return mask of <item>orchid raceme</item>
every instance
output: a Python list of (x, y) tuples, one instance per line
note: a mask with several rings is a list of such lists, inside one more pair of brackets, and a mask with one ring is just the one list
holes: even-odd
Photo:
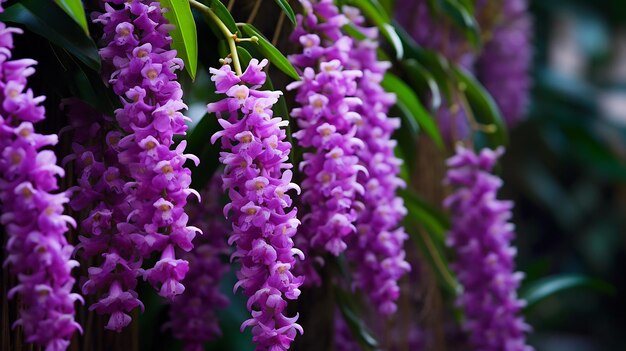
[[(542, 330), (542, 302), (567, 289), (582, 287), (609, 292), (616, 271), (601, 272), (602, 267), (619, 266), (623, 247), (596, 243), (601, 232), (621, 229), (615, 221), (593, 211), (589, 198), (620, 219), (608, 206), (621, 200), (622, 166), (618, 90), (603, 88), (621, 82), (619, 45), (606, 45), (620, 22), (612, 15), (611, 26), (596, 26), (594, 21), (571, 20), (561, 5), (529, 5), (530, 1), (332, 0), (0, 0), (0, 232), (2, 271), (0, 289), (0, 350), (41, 349), (47, 351), (240, 350), (245, 351), (414, 350), (530, 351), (552, 341), (550, 332)], [(524, 269), (536, 266), (532, 259), (550, 255), (561, 238), (593, 230), (593, 242), (570, 255), (561, 248), (544, 268), (552, 277), (539, 277), (541, 270), (534, 268), (520, 287)], [(592, 340), (595, 329), (578, 337), (596, 348), (622, 349), (620, 340)], [(583, 264), (602, 248), (608, 253), (590, 269)], [(520, 235), (519, 274), (515, 268), (515, 232)], [(584, 315), (565, 300), (557, 300), (571, 316)], [(496, 170), (492, 172), (505, 144), (511, 151)], [(562, 318), (568, 330), (582, 330), (571, 318)], [(583, 271), (606, 273), (607, 284)], [(595, 158), (602, 160), (588, 168), (576, 163)], [(529, 320), (541, 332), (530, 338)], [(601, 323), (605, 335), (620, 329)], [(500, 190), (517, 204), (497, 199)], [(532, 37), (549, 38), (533, 48)], [(563, 282), (560, 266), (572, 271)], [(595, 81), (577, 86), (589, 74)], [(532, 71), (531, 59), (542, 69)]]
[[(347, 241), (356, 231), (355, 222), (357, 218), (358, 196), (363, 194), (365, 188), (357, 181), (358, 174), (368, 172), (359, 162), (357, 154), (365, 145), (357, 135), (357, 126), (363, 120), (356, 108), (363, 102), (357, 96), (357, 79), (363, 76), (362, 70), (348, 68), (353, 41), (340, 30), (349, 21), (330, 0), (315, 2), (302, 0), (304, 14), (298, 16), (298, 25), (291, 36), (292, 41), (300, 44), (300, 53), (291, 56), (291, 61), (301, 71), (302, 80), (291, 83), (286, 89), (296, 90), (296, 101), (298, 105), (291, 113), (300, 128), (293, 135), (299, 146), (307, 149), (299, 166), (305, 176), (302, 200), (310, 212), (303, 216), (303, 228), (300, 233), (305, 252), (324, 251), (336, 256), (347, 249)], [(312, 283), (320, 283), (311, 267), (307, 267), (307, 278)], [(313, 257), (309, 257), (307, 266), (311, 266)]]
[(129, 169), (118, 161), (121, 133), (115, 130), (112, 118), (104, 116), (83, 102), (76, 100), (66, 100), (65, 106), (70, 122), (73, 154), (67, 156), (64, 163), (73, 162), (78, 185), (72, 189), (70, 205), (74, 211), (88, 211), (88, 215), (79, 223), (80, 243), (77, 248), (82, 259), (102, 258), (100, 266), (93, 266), (88, 269), (88, 276), (81, 288), (84, 294), (93, 295), (102, 292), (97, 302), (88, 308), (100, 314), (110, 315), (105, 328), (119, 332), (131, 322), (130, 313), (137, 307), (145, 309), (136, 292), (137, 279), (143, 272), (141, 268), (142, 259), (135, 247), (130, 235), (118, 229), (119, 225), (125, 223), (127, 214), (132, 210), (125, 200), (123, 179), (129, 175)]
[(121, 186), (131, 211), (123, 223), (118, 224), (119, 234), (129, 237), (141, 257), (147, 258), (158, 252), (160, 261), (143, 272), (143, 278), (156, 288), (162, 297), (171, 298), (183, 292), (184, 288), (181, 282), (189, 269), (187, 261), (176, 258), (175, 251), (177, 247), (187, 251), (193, 249), (192, 241), (198, 229), (187, 225), (188, 216), (184, 211), (188, 196), (192, 193), (199, 196), (194, 190), (190, 189), (191, 171), (183, 165), (188, 158), (198, 163), (197, 157), (184, 154), (185, 140), (174, 147), (173, 136), (184, 135), (186, 130), (186, 118), (180, 111), (187, 107), (181, 100), (183, 93), (175, 72), (183, 67), (183, 61), (176, 57), (176, 51), (170, 50), (171, 38), (167, 33), (171, 27), (163, 16), (161, 6), (156, 2), (141, 0), (125, 1), (104, 1), (105, 12), (94, 16), (94, 22), (103, 25), (100, 54), (102, 61), (104, 78), (120, 97), (123, 107), (115, 110), (115, 120), (124, 133), (118, 144), (119, 151), (118, 160), (128, 170), (128, 175)]
[(175, 337), (183, 341), (185, 351), (204, 351), (203, 343), (216, 339), (222, 335), (218, 322), (217, 309), (221, 309), (228, 305), (229, 299), (219, 292), (220, 282), (224, 274), (229, 270), (228, 265), (222, 261), (229, 251), (226, 244), (226, 238), (229, 231), (225, 221), (221, 215), (222, 211), (220, 204), (221, 188), (221, 176), (216, 172), (205, 190), (201, 193), (202, 197), (202, 203), (188, 203), (188, 210), (191, 223), (197, 224), (204, 234), (194, 239), (194, 249), (182, 255), (189, 263), (190, 269), (183, 282), (186, 288), (184, 293), (174, 298), (171, 305), (169, 325)]
[(359, 173), (357, 180), (366, 190), (359, 199), (363, 205), (358, 214), (356, 223), (357, 233), (349, 242), (348, 257), (354, 262), (354, 284), (368, 295), (378, 311), (386, 316), (393, 313), (397, 310), (396, 301), (401, 293), (397, 281), (410, 270), (410, 265), (405, 259), (404, 242), (408, 238), (401, 223), (407, 212), (402, 199), (396, 193), (399, 188), (405, 187), (404, 181), (399, 177), (401, 160), (393, 154), (398, 142), (391, 139), (391, 135), (400, 125), (399, 118), (390, 118), (387, 113), (396, 100), (395, 95), (385, 92), (381, 85), (384, 74), (390, 66), (390, 62), (382, 62), (377, 59), (378, 33), (375, 28), (363, 28), (364, 19), (356, 8), (344, 7), (343, 12), (362, 32), (371, 34), (369, 38), (356, 42), (350, 53), (350, 68), (363, 71), (363, 76), (357, 80), (357, 95), (363, 103), (356, 108), (362, 118), (357, 124), (356, 137), (364, 141), (364, 146), (357, 153), (360, 162), (368, 172)]
[(492, 351), (528, 351), (533, 349), (526, 345), (524, 333), (530, 329), (520, 315), (524, 302), (517, 297), (516, 292), (520, 284), (523, 274), (514, 272), (514, 258), (517, 250), (510, 245), (515, 235), (513, 224), (508, 222), (511, 218), (512, 202), (496, 199), (497, 191), (502, 185), (502, 180), (490, 173), (498, 159), (505, 150), (501, 148), (496, 150), (484, 149), (478, 154), (469, 149), (459, 146), (456, 150), (456, 155), (448, 160), (449, 168), (446, 179), (449, 184), (456, 187), (456, 191), (445, 200), (445, 205), (452, 213), (452, 226), (447, 243), (455, 252), (456, 258), (452, 266), (463, 288), (457, 303), (464, 308), (466, 320), (465, 324), (472, 346), (479, 350)]
[(217, 93), (226, 95), (222, 100), (207, 105), (208, 113), (215, 113), (223, 130), (217, 132), (211, 138), (212, 142), (221, 141), (220, 161), (225, 167), (222, 177), (224, 191), (228, 194), (230, 201), (224, 208), (224, 214), (232, 224), (232, 233), (227, 241), (237, 247), (231, 258), (239, 260), (241, 264), (235, 289), (241, 287), (248, 298), (247, 307), (253, 315), (240, 328), (251, 327), (257, 350), (287, 350), (298, 332), (304, 332), (297, 322), (298, 316), (286, 317), (288, 300), (298, 299), (303, 278), (290, 273), (296, 262), (294, 256), (304, 259), (302, 252), (294, 247), (293, 238), (300, 223), (296, 216), (297, 210), (291, 207), (293, 202), (288, 192), (293, 189), (299, 194), (300, 188), (291, 182), (293, 165), (289, 161), (291, 146), (287, 140), (284, 128), (288, 123), (279, 117), (274, 117), (272, 107), (281, 95), (281, 91), (266, 91), (258, 88), (266, 82), (266, 74), (262, 70), (269, 62), (252, 59), (241, 76), (236, 76), (227, 62), (218, 69), (211, 68), (211, 79), (215, 84)]
[(46, 351), (62, 351), (66, 350), (75, 331), (83, 331), (75, 319), (75, 302), (83, 300), (81, 296), (71, 292), (75, 281), (70, 271), (80, 264), (71, 258), (73, 247), (66, 238), (66, 233), (70, 227), (76, 227), (76, 222), (72, 217), (63, 214), (65, 205), (69, 200), (66, 193), (58, 192), (59, 186), (57, 178), (65, 175), (64, 170), (57, 165), (57, 159), (53, 151), (42, 149), (57, 144), (58, 136), (40, 134), (35, 131), (34, 124), (45, 120), (44, 96), (36, 96), (28, 86), (28, 77), (35, 73), (33, 66), (38, 62), (31, 59), (12, 59), (13, 34), (21, 34), (23, 30), (8, 27), (0, 21), (0, 222), (7, 234), (6, 248), (7, 254), (4, 263), (17, 278), (17, 285), (9, 290), (7, 297), (20, 300), (21, 307), (14, 327), (22, 327), (26, 342), (42, 345)]

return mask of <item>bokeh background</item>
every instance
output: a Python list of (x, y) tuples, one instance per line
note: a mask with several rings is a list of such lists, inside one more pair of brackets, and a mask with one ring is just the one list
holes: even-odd
[(624, 278), (626, 238), (625, 226), (626, 198), (626, 3), (622, 1), (555, 0), (543, 1), (531, 1), (531, 10), (534, 17), (534, 58), (532, 98), (527, 120), (511, 131), (511, 143), (503, 165), (505, 185), (503, 195), (516, 201), (515, 220), (518, 230), (519, 266), (527, 275), (527, 283), (553, 274), (585, 274), (612, 284), (613, 293), (605, 294), (593, 289), (575, 289), (564, 291), (541, 302), (529, 310), (527, 317), (535, 329), (529, 340), (538, 350), (581, 351), (626, 349), (626, 334), (622, 333), (626, 325), (626, 282)]

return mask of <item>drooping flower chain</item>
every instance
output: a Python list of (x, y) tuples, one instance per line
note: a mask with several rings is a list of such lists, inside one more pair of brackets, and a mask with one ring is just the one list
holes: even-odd
[(103, 46), (100, 50), (104, 77), (120, 97), (123, 107), (115, 111), (116, 121), (126, 134), (119, 142), (119, 162), (129, 168), (129, 177), (123, 188), (128, 203), (133, 210), (128, 215), (127, 221), (118, 225), (120, 231), (129, 236), (143, 257), (149, 257), (154, 253), (160, 253), (160, 259), (154, 266), (144, 271), (144, 278), (159, 290), (161, 296), (170, 298), (183, 292), (184, 288), (181, 282), (188, 270), (188, 262), (175, 257), (176, 246), (188, 252), (192, 247), (192, 240), (199, 229), (187, 226), (188, 218), (184, 211), (189, 193), (199, 194), (189, 187), (191, 179), (189, 169), (183, 166), (187, 159), (199, 162), (195, 156), (183, 154), (186, 144), (184, 140), (173, 150), (173, 135), (184, 135), (186, 130), (185, 116), (179, 111), (187, 106), (181, 101), (182, 93), (175, 71), (182, 68), (182, 60), (176, 57), (176, 51), (168, 49), (172, 39), (167, 34), (171, 27), (164, 18), (159, 3), (145, 0), (116, 0), (104, 2), (106, 12), (97, 16), (93, 21), (104, 25)]
[(33, 124), (45, 119), (45, 109), (41, 104), (45, 97), (35, 97), (32, 90), (27, 88), (27, 78), (36, 72), (33, 66), (37, 62), (30, 59), (11, 60), (14, 33), (23, 33), (20, 29), (7, 27), (0, 22), (0, 221), (8, 235), (6, 264), (16, 276), (19, 284), (9, 291), (8, 296), (13, 299), (19, 293), (20, 301), (19, 319), (14, 324), (21, 326), (28, 342), (44, 346), (47, 351), (61, 351), (66, 350), (75, 331), (82, 329), (74, 320), (74, 304), (76, 300), (82, 301), (81, 296), (71, 293), (75, 280), (71, 275), (71, 270), (79, 264), (70, 258), (74, 248), (68, 242), (65, 236), (69, 225), (77, 226), (72, 218), (63, 214), (64, 206), (69, 200), (65, 193), (53, 193), (58, 189), (57, 176), (64, 177), (64, 170), (55, 164), (57, 160), (53, 151), (41, 149), (56, 144), (58, 140), (57, 135), (43, 135), (35, 132)]
[(377, 311), (385, 315), (393, 314), (397, 308), (395, 302), (401, 293), (397, 281), (410, 270), (410, 265), (405, 259), (404, 242), (408, 238), (401, 224), (404, 217), (407, 213), (402, 198), (397, 195), (398, 188), (405, 187), (404, 181), (399, 177), (401, 161), (393, 154), (397, 143), (390, 135), (400, 126), (400, 119), (387, 116), (389, 109), (395, 102), (395, 94), (387, 93), (380, 85), (386, 71), (390, 66), (389, 62), (382, 62), (377, 60), (378, 34), (376, 28), (363, 28), (364, 19), (356, 8), (344, 7), (343, 12), (361, 31), (370, 35), (368, 39), (356, 42), (350, 53), (350, 61), (348, 68), (360, 70), (364, 73), (357, 81), (357, 97), (363, 101), (356, 111), (363, 117), (357, 124), (356, 137), (364, 141), (364, 147), (357, 152), (360, 162), (369, 172), (359, 174), (357, 180), (366, 190), (360, 199), (363, 204), (356, 221), (357, 235), (350, 240), (347, 253), (355, 268), (354, 281), (355, 286), (365, 292), (373, 303)]
[(223, 274), (229, 270), (228, 265), (222, 262), (229, 251), (225, 241), (230, 230), (223, 219), (220, 199), (222, 195), (221, 182), (221, 175), (216, 172), (205, 191), (201, 192), (202, 198), (202, 203), (191, 203), (187, 205), (191, 223), (196, 224), (204, 234), (195, 238), (193, 250), (181, 256), (189, 262), (190, 269), (183, 282), (186, 287), (184, 293), (174, 298), (171, 304), (170, 313), (170, 326), (175, 337), (183, 341), (186, 351), (204, 351), (203, 343), (221, 336), (216, 310), (225, 307), (229, 302), (226, 296), (220, 293), (219, 287)]
[(94, 257), (100, 266), (88, 268), (88, 278), (82, 286), (82, 293), (91, 295), (102, 292), (97, 301), (88, 308), (100, 314), (109, 314), (110, 318), (105, 328), (119, 332), (131, 322), (130, 312), (137, 307), (144, 308), (135, 290), (137, 283), (137, 277), (144, 273), (141, 269), (142, 258), (136, 249), (130, 234), (119, 230), (119, 225), (123, 225), (131, 209), (124, 192), (124, 178), (128, 177), (129, 169), (118, 161), (119, 145), (122, 133), (114, 129), (114, 123), (111, 118), (103, 116), (88, 105), (77, 100), (66, 100), (65, 103), (72, 133), (72, 153), (63, 162), (73, 161), (77, 184), (72, 190), (73, 194), (70, 204), (74, 211), (88, 211), (88, 215), (79, 224), (80, 242), (77, 248), (85, 262)]
[[(311, 211), (303, 217), (302, 237), (307, 240), (302, 241), (313, 249), (339, 255), (347, 248), (346, 240), (357, 230), (354, 225), (357, 215), (356, 197), (363, 192), (363, 187), (357, 180), (357, 174), (367, 171), (358, 162), (357, 152), (364, 147), (363, 143), (356, 135), (361, 116), (355, 110), (361, 102), (356, 96), (357, 80), (363, 73), (359, 70), (351, 70), (346, 67), (353, 44), (352, 39), (341, 32), (341, 27), (348, 21), (330, 0), (323, 0), (312, 4), (307, 0), (301, 0), (304, 14), (298, 16), (298, 25), (290, 39), (302, 45), (302, 53), (290, 56), (291, 60), (300, 71), (302, 80), (291, 83), (286, 89), (297, 89), (296, 102), (301, 106), (292, 110), (291, 116), (296, 119), (299, 129), (293, 136), (301, 147), (306, 148), (300, 166), (305, 175), (302, 200)], [(310, 275), (306, 279), (316, 283), (317, 277)], [(305, 253), (311, 250), (305, 246)]]
[(219, 123), (224, 129), (211, 136), (212, 143), (220, 138), (223, 151), (220, 155), (220, 161), (224, 164), (223, 189), (228, 192), (231, 202), (225, 206), (224, 213), (232, 223), (233, 231), (229, 239), (229, 244), (236, 244), (236, 250), (230, 257), (239, 259), (241, 266), (235, 288), (242, 287), (248, 298), (247, 306), (253, 317), (244, 322), (241, 327), (251, 326), (256, 350), (287, 350), (298, 332), (302, 333), (302, 328), (296, 323), (297, 317), (285, 317), (287, 301), (298, 298), (303, 278), (294, 276), (291, 271), (295, 263), (294, 254), (304, 258), (302, 252), (294, 247), (292, 239), (300, 222), (296, 217), (296, 209), (287, 210), (293, 203), (287, 192), (292, 189), (300, 190), (298, 186), (291, 182), (292, 174), (289, 156), (291, 145), (286, 140), (286, 132), (280, 127), (286, 127), (288, 122), (273, 116), (272, 107), (277, 101), (282, 92), (258, 90), (267, 78), (262, 69), (268, 62), (253, 59), (243, 74), (238, 78), (227, 64), (218, 69), (210, 69), (217, 93), (227, 95), (222, 101), (208, 104), (208, 112), (217, 114)]
[(525, 344), (525, 332), (529, 330), (520, 314), (525, 302), (519, 299), (516, 293), (523, 275), (514, 271), (514, 257), (517, 250), (510, 245), (514, 237), (514, 226), (510, 223), (512, 202), (496, 199), (497, 192), (503, 181), (490, 173), (498, 158), (505, 151), (501, 148), (494, 151), (485, 148), (477, 155), (473, 151), (459, 146), (456, 150), (456, 155), (448, 160), (449, 169), (445, 180), (457, 189), (445, 200), (444, 204), (452, 213), (452, 226), (447, 242), (457, 255), (455, 261), (451, 266), (463, 288), (457, 303), (464, 308), (466, 320), (464, 325), (469, 335), (470, 341), (475, 349), (487, 351), (529, 351), (533, 349)]

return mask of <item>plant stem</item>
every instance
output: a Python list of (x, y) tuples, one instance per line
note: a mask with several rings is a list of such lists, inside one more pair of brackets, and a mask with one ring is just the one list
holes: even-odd
[(190, 5), (196, 8), (208, 16), (218, 27), (224, 35), (228, 43), (235, 71), (238, 76), (242, 75), (242, 70), (238, 55), (235, 41), (238, 36), (234, 33), (230, 32), (229, 28), (225, 25), (223, 21), (207, 6), (203, 4), (196, 0), (189, 0)]

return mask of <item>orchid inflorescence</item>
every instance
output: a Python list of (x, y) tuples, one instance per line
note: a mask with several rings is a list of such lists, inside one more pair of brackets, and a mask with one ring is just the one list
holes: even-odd
[[(147, 309), (140, 294), (142, 279), (168, 301), (169, 322), (164, 325), (190, 351), (204, 350), (204, 343), (222, 335), (217, 311), (232, 302), (219, 288), (230, 270), (227, 261), (236, 262), (234, 292), (242, 290), (249, 315), (240, 325), (242, 331), (250, 327), (256, 350), (278, 351), (291, 349), (297, 336), (305, 333), (295, 307), (302, 290), (329, 283), (320, 272), (333, 264), (344, 270), (329, 282), (364, 298), (372, 312), (389, 318), (397, 312), (402, 290), (400, 280), (412, 270), (405, 251), (407, 206), (397, 191), (407, 188), (408, 177), (401, 177), (402, 162), (395, 137), (404, 123), (391, 112), (398, 98), (383, 88), (383, 81), (393, 64), (380, 58), (379, 28), (368, 27), (358, 8), (337, 6), (332, 0), (300, 0), (301, 9), (289, 39), (297, 51), (289, 56), (296, 80), (283, 86), (293, 92), (291, 116), (278, 114), (277, 106), (286, 101), (282, 91), (271, 88), (268, 60), (240, 56), (240, 43), (258, 44), (260, 37), (240, 38), (215, 12), (215, 7), (192, 0), (188, 4), (206, 15), (223, 35), (229, 54), (208, 70), (216, 98), (205, 109), (219, 127), (204, 140), (219, 147), (219, 167), (201, 193), (192, 188), (192, 168), (201, 162), (197, 156), (185, 153), (189, 124), (178, 72), (185, 66), (169, 35), (175, 26), (166, 20), (166, 9), (154, 0), (102, 0), (100, 12), (91, 13), (92, 23), (101, 34), (98, 40), (102, 82), (118, 97), (117, 108), (105, 113), (75, 97), (65, 98), (59, 108), (69, 124), (59, 132), (67, 141), (61, 168), (51, 147), (58, 143), (58, 136), (35, 133), (34, 124), (45, 119), (44, 100), (27, 87), (35, 61), (30, 59), (13, 60), (13, 35), (22, 30), (0, 25), (0, 222), (7, 234), (5, 264), (18, 279), (8, 296), (19, 296), (22, 307), (16, 325), (22, 326), (27, 341), (45, 346), (47, 351), (66, 351), (73, 334), (82, 327), (75, 321), (75, 302), (89, 296), (87, 310), (106, 317), (105, 329), (119, 332), (130, 325), (137, 310)], [(490, 173), (502, 150), (484, 150), (479, 154), (459, 146), (445, 180), (457, 190), (444, 202), (453, 220), (447, 243), (456, 255), (452, 267), (462, 287), (458, 297), (472, 345), (481, 350), (530, 350), (525, 341), (527, 326), (519, 314), (524, 302), (515, 295), (522, 275), (514, 272), (510, 202), (495, 199), (501, 180)], [(504, 3), (505, 15), (516, 23), (500, 23), (480, 59), (465, 53), (462, 39), (454, 37), (450, 59), (481, 73), (509, 122), (518, 121), (526, 101), (527, 78), (519, 79), (519, 86), (503, 84), (500, 76), (512, 66), (516, 74), (526, 77), (528, 54), (509, 59), (502, 43), (514, 37), (518, 46), (528, 47), (528, 25), (524, 2)], [(437, 24), (419, 2), (418, 18), (426, 18), (408, 29), (425, 46), (440, 46), (447, 39), (429, 32)], [(338, 349), (359, 349), (341, 316), (335, 329)], [(451, 138), (465, 138), (466, 118), (442, 128)], [(77, 287), (83, 295), (73, 292), (76, 279), (72, 274), (83, 274)], [(61, 190), (58, 178), (66, 177), (70, 186)], [(463, 109), (440, 113), (465, 116)], [(361, 36), (349, 35), (350, 28)], [(400, 22), (409, 20), (399, 13)]]

